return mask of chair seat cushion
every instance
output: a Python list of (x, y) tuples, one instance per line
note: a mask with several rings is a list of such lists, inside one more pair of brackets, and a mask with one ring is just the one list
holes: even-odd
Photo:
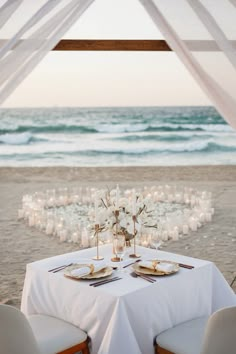
[(69, 323), (51, 316), (43, 315), (32, 315), (27, 318), (32, 328), (42, 354), (54, 354), (74, 346), (83, 342), (87, 340), (87, 334), (83, 331), (77, 327)]
[(156, 342), (160, 347), (172, 352), (176, 354), (200, 354), (201, 350), (201, 347), (203, 339), (204, 332), (208, 317), (202, 317), (185, 322), (163, 332), (156, 337)]

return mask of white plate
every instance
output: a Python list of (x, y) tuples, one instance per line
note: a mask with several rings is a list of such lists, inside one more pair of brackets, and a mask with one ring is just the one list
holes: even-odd
[(179, 271), (179, 267), (178, 263), (169, 261), (161, 260), (159, 261), (155, 260), (154, 260), (152, 261), (156, 261), (160, 263), (174, 264), (175, 266), (175, 268), (170, 272), (160, 271), (143, 267), (140, 266), (139, 263), (136, 263), (132, 266), (134, 270), (135, 271), (139, 273), (145, 274), (158, 276), (163, 275), (168, 275), (173, 274)]
[(65, 276), (70, 278), (77, 279), (94, 279), (106, 277), (112, 274), (113, 270), (112, 267), (106, 267), (97, 272), (83, 276), (78, 276), (71, 274), (72, 271), (86, 266), (86, 264), (74, 264), (73, 266), (67, 267), (64, 273)]

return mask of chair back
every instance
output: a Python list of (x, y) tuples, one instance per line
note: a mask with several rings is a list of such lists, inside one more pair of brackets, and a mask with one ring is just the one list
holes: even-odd
[(0, 305), (0, 354), (40, 354), (38, 346), (32, 330), (26, 318), (23, 313), (19, 310), (11, 306), (5, 305)]
[(202, 349), (201, 354), (236, 354), (236, 307), (229, 307), (216, 311), (210, 318), (207, 324), (204, 336)]

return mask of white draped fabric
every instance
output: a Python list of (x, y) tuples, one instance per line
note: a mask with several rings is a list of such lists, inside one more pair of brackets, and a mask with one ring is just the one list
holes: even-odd
[(28, 75), (54, 46), (58, 43), (61, 38), (83, 13), (94, 0), (48, 0), (25, 24), (10, 40), (6, 42), (0, 50), (0, 105)]
[(22, 2), (24, 0), (7, 0), (0, 8), (0, 29), (6, 23), (11, 16), (16, 10)]
[[(142, 4), (168, 43), (205, 92), (222, 115), (231, 126), (236, 128), (236, 6), (236, 0), (139, 0)], [(78, 19), (94, 0), (45, 0), (45, 4), (35, 13), (15, 35), (0, 48), (0, 105), (5, 100), (34, 68), (57, 43), (66, 32)], [(16, 11), (23, 0), (9, 0), (4, 3), (0, 9), (0, 28), (6, 24), (11, 15)]]
[(171, 47), (212, 101), (221, 114), (232, 127), (236, 129), (236, 48), (235, 44), (236, 34), (236, 0), (220, 0), (179, 0), (174, 3), (173, 0), (140, 0), (146, 10)]

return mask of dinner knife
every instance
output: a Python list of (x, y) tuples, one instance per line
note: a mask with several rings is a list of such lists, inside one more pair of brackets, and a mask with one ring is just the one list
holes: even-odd
[(91, 286), (98, 287), (98, 286), (106, 284), (112, 282), (122, 279), (121, 277), (112, 277), (114, 278), (103, 280), (104, 281), (100, 281), (93, 283), (89, 284), (89, 286)]
[(180, 267), (188, 269), (193, 269), (194, 267), (194, 266), (186, 264), (178, 263)]

